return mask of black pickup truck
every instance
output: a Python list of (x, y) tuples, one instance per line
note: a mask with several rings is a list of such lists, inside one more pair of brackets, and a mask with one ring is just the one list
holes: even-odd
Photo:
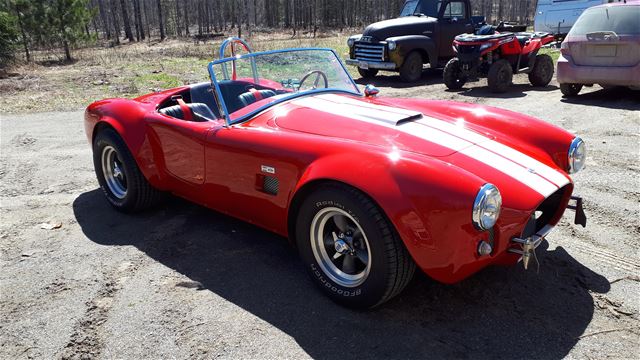
[(439, 68), (444, 66), (448, 60), (455, 56), (452, 45), (455, 36), (464, 33), (472, 33), (477, 23), (484, 21), (484, 17), (472, 17), (470, 0), (406, 0), (403, 6), (400, 17), (371, 24), (365, 29), (363, 34), (351, 36), (348, 40), (348, 44), (350, 51), (350, 59), (345, 60), (347, 64), (357, 66), (361, 76), (366, 78), (375, 76), (379, 70), (398, 71), (403, 81), (412, 82), (419, 80), (424, 64), (430, 64), (430, 68)]

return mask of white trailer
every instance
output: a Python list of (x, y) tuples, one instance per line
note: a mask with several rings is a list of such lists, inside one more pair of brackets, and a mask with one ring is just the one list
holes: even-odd
[(614, 2), (614, 0), (539, 0), (537, 6), (533, 29), (537, 32), (548, 32), (560, 36), (566, 35), (583, 11), (590, 7), (605, 3)]

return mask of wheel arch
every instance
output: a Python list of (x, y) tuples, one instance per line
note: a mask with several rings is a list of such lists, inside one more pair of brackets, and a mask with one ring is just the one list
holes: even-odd
[(404, 61), (404, 60), (412, 51), (417, 51), (421, 54), (424, 64), (428, 63), (432, 68), (436, 68), (438, 64), (437, 48), (435, 42), (430, 37), (422, 35), (410, 35), (406, 36), (400, 36), (387, 38), (386, 41), (392, 40), (397, 43), (397, 50), (390, 53), (391, 60), (400, 66)]

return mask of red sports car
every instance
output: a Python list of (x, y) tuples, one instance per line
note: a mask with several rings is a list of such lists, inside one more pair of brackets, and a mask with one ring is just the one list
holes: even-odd
[(455, 102), (376, 97), (377, 89), (368, 86), (362, 94), (335, 53), (328, 49), (289, 49), (233, 56), (209, 63), (210, 82), (181, 87), (132, 99), (111, 99), (95, 102), (86, 109), (85, 130), (93, 149), (95, 170), (106, 199), (119, 211), (140, 211), (156, 204), (165, 193), (171, 193), (288, 237), (297, 248), (308, 272), (321, 289), (337, 302), (353, 307), (373, 307), (393, 298), (408, 284), (416, 266), (435, 280), (454, 284), (489, 265), (523, 262), (526, 267), (539, 244), (559, 220), (568, 206), (576, 211), (575, 222), (586, 225), (581, 199), (572, 196), (573, 184), (569, 175), (584, 168), (586, 146), (580, 138), (541, 120), (495, 108)]

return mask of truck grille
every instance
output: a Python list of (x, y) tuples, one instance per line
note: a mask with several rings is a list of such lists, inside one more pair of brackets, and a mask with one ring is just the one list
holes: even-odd
[(385, 46), (386, 45), (382, 44), (355, 42), (355, 58), (358, 60), (380, 62), (384, 61)]

